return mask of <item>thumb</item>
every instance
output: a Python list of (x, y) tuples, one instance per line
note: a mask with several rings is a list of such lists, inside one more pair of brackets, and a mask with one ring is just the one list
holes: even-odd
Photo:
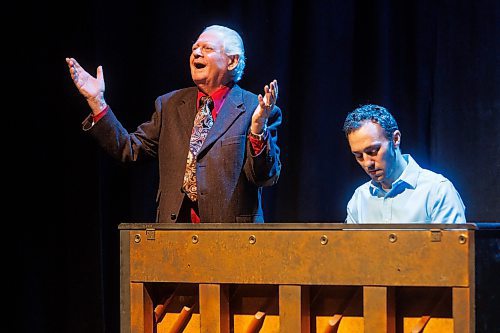
[(102, 66), (98, 66), (97, 71), (97, 79), (102, 82), (103, 80), (104, 82), (104, 76)]

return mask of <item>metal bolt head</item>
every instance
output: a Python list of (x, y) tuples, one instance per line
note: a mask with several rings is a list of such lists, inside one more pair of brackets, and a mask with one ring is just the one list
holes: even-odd
[(134, 237), (134, 242), (136, 243), (140, 243), (141, 241), (141, 236), (140, 234), (136, 234)]
[(256, 243), (256, 239), (255, 235), (251, 235), (250, 237), (249, 235), (249, 242), (250, 244), (254, 244)]
[(395, 233), (391, 233), (389, 236), (389, 240), (391, 243), (395, 243), (397, 240), (397, 235)]
[(198, 235), (193, 235), (191, 239), (193, 244), (197, 244), (199, 242), (199, 238)]
[(463, 234), (461, 234), (460, 236), (459, 234), (458, 240), (459, 238), (459, 243), (461, 244), (465, 244), (467, 241), (467, 236)]
[(320, 241), (321, 245), (326, 245), (328, 242), (328, 237), (326, 235), (322, 235), (320, 238)]

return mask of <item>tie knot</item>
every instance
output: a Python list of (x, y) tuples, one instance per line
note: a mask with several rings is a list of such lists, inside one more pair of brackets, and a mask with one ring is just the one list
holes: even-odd
[(214, 105), (213, 99), (209, 96), (202, 96), (200, 99), (200, 107), (205, 106), (206, 106), (211, 109), (213, 108), (213, 103)]

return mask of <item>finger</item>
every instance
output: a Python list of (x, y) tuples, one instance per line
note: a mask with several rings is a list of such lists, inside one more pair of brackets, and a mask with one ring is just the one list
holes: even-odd
[(269, 108), (268, 106), (269, 100), (266, 96), (258, 95), (260, 96), (259, 101), (260, 105), (260, 109), (259, 116), (269, 117)]
[(71, 57), (67, 57), (69, 58), (66, 58), (66, 61), (69, 63), (67, 64), (75, 65), (73, 64), (77, 63), (75, 59)]
[(270, 90), (272, 95), (275, 96), (276, 94), (276, 88), (274, 82), (271, 82), (270, 87), (271, 85), (271, 89)]
[(268, 104), (272, 105), (275, 104), (276, 100), (276, 88), (273, 80), (270, 84), (270, 103)]
[(73, 67), (76, 71), (81, 72), (79, 71), (83, 71), (83, 69), (80, 65), (75, 59), (73, 62)]
[(261, 112), (263, 112), (267, 111), (267, 109), (266, 105), (268, 105), (266, 101), (270, 100), (269, 99), (261, 94), (259, 94), (258, 97), (259, 105), (261, 109)]
[(71, 75), (73, 76), (75, 71), (74, 70), (74, 63), (73, 58), (66, 58), (66, 60), (68, 67), (69, 70)]
[(263, 96), (260, 94), (258, 96), (258, 100), (261, 107), (263, 107), (265, 103), (264, 100)]
[(270, 108), (268, 107), (274, 103), (273, 101), (273, 97), (271, 92), (270, 92), (266, 94), (265, 99), (265, 104), (266, 108)]

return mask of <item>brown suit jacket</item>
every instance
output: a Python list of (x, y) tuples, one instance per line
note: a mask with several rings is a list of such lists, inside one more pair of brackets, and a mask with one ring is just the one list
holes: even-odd
[[(277, 131), (282, 119), (281, 109), (275, 107), (268, 121), (269, 134), (266, 147), (258, 156), (253, 156), (250, 144), (247, 138), (253, 112), (258, 104), (257, 96), (234, 85), (226, 99), (197, 157), (197, 177), (199, 214), (202, 222), (231, 223), (255, 222), (260, 223), (264, 222), (261, 200), (262, 187), (275, 184), (279, 177), (281, 166), (279, 156), (280, 150), (277, 144)], [(120, 123), (110, 108), (104, 117), (92, 126), (90, 117), (84, 121), (83, 126), (111, 156), (123, 162), (131, 162), (138, 161), (147, 156), (158, 158), (160, 180), (157, 197), (157, 222), (176, 222), (184, 196), (181, 190), (186, 164), (190, 138), (196, 111), (197, 87), (192, 87), (174, 91), (158, 97), (155, 102), (155, 111), (150, 120), (140, 125), (133, 133), (129, 133)]]

